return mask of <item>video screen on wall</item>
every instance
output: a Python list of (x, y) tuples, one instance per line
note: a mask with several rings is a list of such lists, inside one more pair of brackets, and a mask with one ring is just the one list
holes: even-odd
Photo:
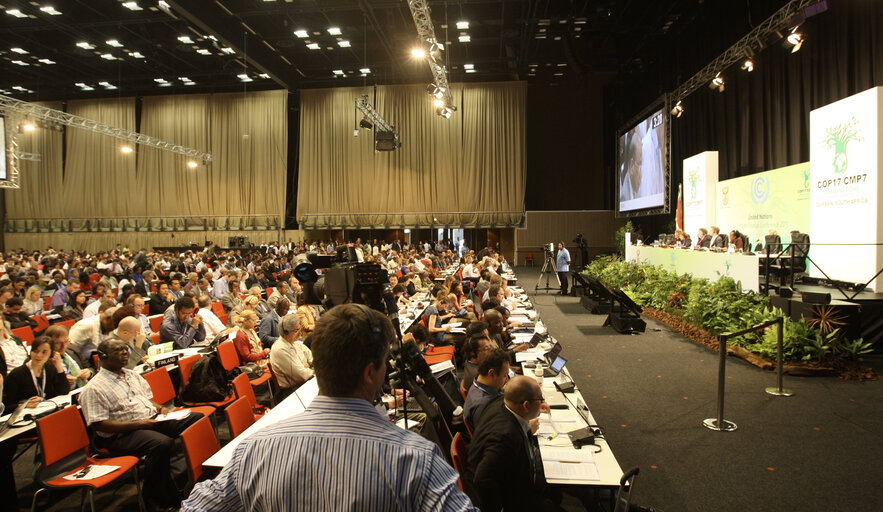
[(5, 118), (0, 115), (0, 180), (7, 180), (7, 163), (6, 140)]
[(663, 107), (620, 135), (617, 142), (617, 171), (618, 211), (629, 212), (665, 206), (665, 189), (666, 171), (664, 149), (666, 118)]

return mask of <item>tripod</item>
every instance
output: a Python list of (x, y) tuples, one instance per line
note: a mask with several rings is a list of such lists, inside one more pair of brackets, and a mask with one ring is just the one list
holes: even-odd
[[(541, 289), (547, 291), (556, 290), (560, 289), (561, 285), (560, 279), (555, 269), (554, 253), (547, 250), (545, 253), (545, 257), (543, 266), (535, 288), (535, 292)], [(550, 276), (554, 276), (558, 286), (557, 288), (550, 287)], [(545, 274), (545, 287), (540, 288), (540, 285), (543, 279)]]

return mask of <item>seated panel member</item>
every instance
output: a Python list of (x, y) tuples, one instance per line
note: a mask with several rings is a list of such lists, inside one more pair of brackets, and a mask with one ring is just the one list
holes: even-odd
[(144, 468), (142, 474), (144, 499), (153, 510), (176, 506), (180, 498), (171, 476), (170, 458), (175, 446), (174, 439), (190, 426), (201, 418), (203, 414), (191, 412), (187, 417), (176, 420), (157, 421), (158, 416), (166, 414), (171, 410), (152, 401), (153, 394), (146, 380), (137, 373), (126, 368), (129, 358), (129, 350), (125, 342), (117, 340), (104, 340), (99, 346), (100, 370), (83, 389), (79, 399), (85, 421), (96, 433), (93, 441), (98, 448), (108, 450), (112, 456), (131, 455), (143, 458)]
[(473, 431), (478, 423), (484, 410), (493, 399), (502, 394), (503, 386), (508, 382), (510, 366), (508, 353), (501, 349), (494, 349), (482, 357), (478, 366), (478, 374), (469, 388), (466, 400), (464, 404), (464, 419)]
[(726, 250), (728, 243), (727, 238), (720, 234), (720, 228), (716, 226), (710, 226), (712, 240), (710, 245), (713, 250)]
[(695, 247), (696, 249), (705, 248), (709, 248), (711, 244), (712, 239), (705, 228), (699, 228), (697, 238), (697, 243)]
[(182, 511), (356, 510), (371, 511), (404, 510), (476, 510), (457, 485), (457, 475), (437, 446), (416, 434), (397, 427), (375, 409), (373, 403), (385, 380), (389, 347), (395, 338), (392, 324), (384, 315), (363, 306), (345, 303), (335, 307), (319, 319), (312, 337), (312, 351), (319, 394), (302, 413), (282, 420), (248, 437), (236, 447), (230, 460), (216, 479), (197, 484), (190, 496), (182, 505)]

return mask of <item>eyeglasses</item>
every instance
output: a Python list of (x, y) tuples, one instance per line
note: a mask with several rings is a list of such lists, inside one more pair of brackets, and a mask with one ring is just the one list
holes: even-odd
[(535, 398), (528, 401), (538, 401), (542, 403), (545, 402), (545, 398), (543, 397), (539, 397), (541, 398)]

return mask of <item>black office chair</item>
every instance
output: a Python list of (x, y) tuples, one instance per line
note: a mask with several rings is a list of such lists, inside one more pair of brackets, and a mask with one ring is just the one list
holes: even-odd
[(769, 253), (773, 255), (777, 254), (782, 251), (781, 237), (778, 235), (765, 235), (765, 247), (769, 248)]
[(636, 477), (639, 473), (639, 468), (635, 467), (624, 474), (621, 478), (619, 488), (616, 495), (614, 512), (628, 512), (630, 508), (630, 501)]
[(791, 245), (794, 247), (793, 252), (793, 269), (796, 274), (805, 274), (807, 269), (807, 264), (806, 260), (810, 246), (810, 238), (808, 234), (801, 233), (798, 231), (791, 231)]

